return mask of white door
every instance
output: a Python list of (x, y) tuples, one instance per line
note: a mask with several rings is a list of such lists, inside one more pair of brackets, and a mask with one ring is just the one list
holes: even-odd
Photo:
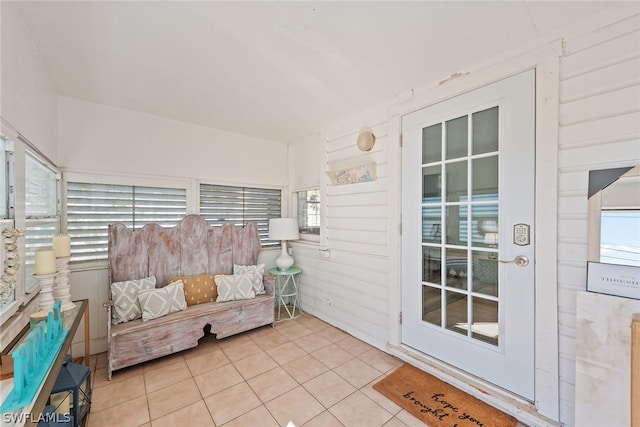
[(403, 116), (402, 189), (402, 343), (530, 400), (534, 398), (534, 190), (535, 128), (534, 69)]

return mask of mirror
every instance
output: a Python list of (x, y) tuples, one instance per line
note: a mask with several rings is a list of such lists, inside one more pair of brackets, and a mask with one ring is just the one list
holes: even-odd
[(589, 219), (588, 242), (588, 261), (640, 267), (640, 166), (589, 171)]

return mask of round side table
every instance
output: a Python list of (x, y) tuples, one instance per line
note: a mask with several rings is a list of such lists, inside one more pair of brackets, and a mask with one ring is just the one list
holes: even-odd
[[(280, 270), (276, 267), (269, 269), (268, 273), (276, 276), (276, 287), (275, 291), (276, 295), (277, 315), (276, 321), (295, 319), (301, 315), (301, 311), (299, 302), (297, 277), (302, 271), (300, 267), (293, 266), (286, 270)], [(282, 317), (282, 307), (286, 313), (286, 317)]]

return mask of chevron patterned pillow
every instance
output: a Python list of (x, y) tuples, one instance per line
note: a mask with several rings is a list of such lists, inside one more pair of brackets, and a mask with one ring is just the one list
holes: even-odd
[(137, 296), (141, 290), (155, 289), (156, 279), (155, 275), (142, 279), (117, 282), (111, 283), (111, 297), (113, 302), (112, 315), (112, 324), (122, 323), (140, 318), (142, 313)]
[(233, 275), (218, 275), (214, 277), (218, 288), (218, 296), (216, 301), (219, 302), (238, 300), (254, 298), (256, 295), (253, 283), (253, 274), (237, 274)]
[(185, 310), (187, 306), (185, 299), (183, 284), (181, 280), (169, 284), (162, 288), (142, 291), (138, 293), (138, 298), (142, 312), (142, 320), (146, 321), (179, 311)]
[(251, 274), (254, 291), (256, 295), (260, 295), (265, 293), (263, 278), (265, 268), (265, 264), (249, 265), (242, 265), (234, 264), (233, 271), (234, 275), (241, 274)]

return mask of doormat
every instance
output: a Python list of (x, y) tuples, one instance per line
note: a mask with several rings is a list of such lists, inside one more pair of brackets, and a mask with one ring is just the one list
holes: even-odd
[(404, 364), (382, 380), (372, 386), (373, 388), (431, 427), (512, 427), (516, 425), (517, 420), (513, 417), (446, 383), (408, 364)]

